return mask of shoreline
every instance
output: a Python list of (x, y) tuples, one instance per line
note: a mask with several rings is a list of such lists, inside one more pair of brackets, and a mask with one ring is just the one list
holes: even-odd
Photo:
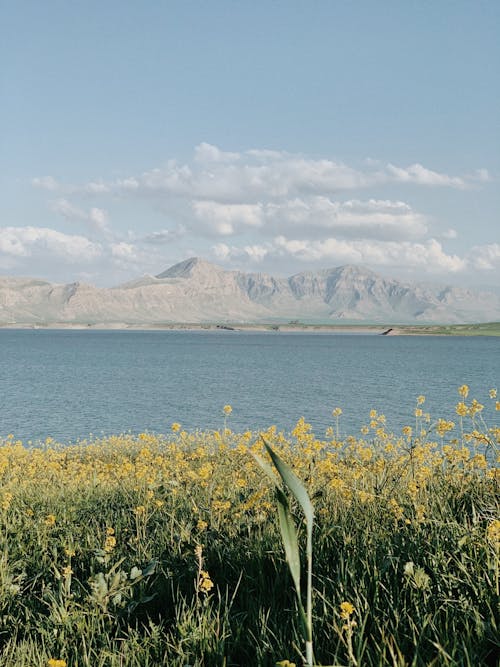
[(201, 331), (224, 332), (308, 333), (360, 335), (417, 336), (421, 335), (430, 336), (500, 336), (500, 323), (464, 324), (359, 324), (301, 323), (297, 322), (279, 323), (153, 323), (132, 323), (120, 322), (98, 323), (73, 323), (63, 322), (41, 323), (0, 323), (0, 329), (15, 330), (59, 330), (94, 331), (98, 330), (133, 331), (185, 331), (190, 332)]

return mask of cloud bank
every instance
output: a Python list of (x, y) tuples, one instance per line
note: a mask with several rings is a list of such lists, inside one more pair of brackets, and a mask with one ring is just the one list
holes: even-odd
[[(61, 230), (31, 226), (1, 229), (0, 260), (3, 267), (22, 267), (22, 258), (36, 257), (39, 264), (71, 263), (84, 274), (108, 276), (104, 281), (141, 272), (159, 272), (170, 263), (195, 254), (246, 270), (307, 267), (357, 263), (377, 268), (455, 275), (469, 271), (500, 272), (500, 247), (495, 241), (460, 252), (456, 247), (459, 234), (450, 220), (441, 220), (420, 205), (426, 201), (425, 192), (440, 190), (450, 193), (474, 192), (492, 179), (485, 168), (459, 175), (438, 172), (419, 163), (400, 165), (370, 159), (355, 167), (336, 160), (265, 149), (230, 152), (205, 142), (196, 147), (191, 161), (183, 163), (170, 159), (164, 166), (114, 179), (93, 179), (81, 184), (64, 183), (54, 175), (34, 177), (32, 186), (47, 194), (47, 208), (65, 228)], [(152, 211), (161, 211), (165, 222), (155, 230), (146, 224), (141, 230), (141, 220), (124, 222), (113, 211), (118, 205), (123, 208), (129, 202), (142, 211), (141, 218), (146, 220)]]

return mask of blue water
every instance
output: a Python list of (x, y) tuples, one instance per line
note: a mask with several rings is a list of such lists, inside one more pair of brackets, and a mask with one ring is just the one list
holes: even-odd
[(358, 433), (372, 407), (386, 414), (389, 428), (396, 430), (412, 422), (416, 396), (426, 394), (425, 408), (434, 416), (453, 418), (459, 384), (468, 383), (472, 395), (486, 405), (485, 415), (491, 425), (500, 421), (487, 392), (500, 384), (500, 337), (405, 337), (268, 332), (94, 331), (0, 330), (0, 435), (11, 433), (21, 440), (34, 442), (50, 436), (64, 442), (103, 434), (144, 431), (167, 432), (174, 420), (188, 429), (211, 429), (223, 427), (223, 406), (230, 403), (234, 410), (227, 423), (235, 431), (263, 429), (273, 424), (288, 432), (302, 414), (322, 436), (326, 427), (332, 424), (331, 411), (336, 405), (342, 407), (341, 429), (343, 434)]

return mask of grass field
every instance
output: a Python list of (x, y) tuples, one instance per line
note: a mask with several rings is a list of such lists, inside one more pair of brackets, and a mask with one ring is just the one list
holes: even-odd
[[(175, 423), (169, 435), (122, 435), (66, 447), (50, 441), (40, 448), (26, 448), (9, 435), (0, 446), (0, 664), (4, 667), (266, 666), (304, 664), (304, 649), (295, 593), (276, 518), (276, 497), (271, 484), (249, 452), (267, 457), (259, 434), (230, 431), (230, 407), (226, 405), (221, 431), (188, 433)], [(270, 427), (263, 437), (303, 482), (314, 506), (313, 557), (313, 633), (315, 665), (374, 666), (495, 665), (499, 649), (499, 558), (500, 540), (498, 448), (500, 428), (483, 423), (481, 402), (469, 398), (466, 386), (459, 388), (455, 423), (426, 414), (424, 396), (416, 398), (414, 422), (397, 435), (387, 431), (384, 416), (368, 408), (357, 435), (341, 437), (341, 409), (333, 410), (331, 428), (319, 438), (302, 418), (287, 437)], [(292, 501), (291, 511), (299, 533), (299, 549), (304, 552), (305, 534), (300, 507)], [(494, 389), (481, 398), (500, 406)]]
[(490, 322), (492, 323), (470, 324), (440, 325), (420, 325), (416, 326), (406, 325), (397, 328), (397, 331), (402, 334), (431, 335), (475, 336), (500, 336), (500, 322)]

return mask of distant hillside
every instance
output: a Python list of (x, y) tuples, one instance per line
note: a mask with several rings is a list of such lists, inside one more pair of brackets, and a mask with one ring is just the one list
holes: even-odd
[(361, 267), (348, 265), (320, 271), (299, 273), (289, 278), (279, 278), (263, 273), (247, 273), (226, 270), (197, 258), (192, 258), (173, 266), (156, 276), (145, 276), (113, 288), (99, 288), (78, 282), (65, 285), (55, 284), (40, 280), (8, 277), (0, 278), (0, 324), (99, 323), (127, 323), (134, 324), (222, 322), (286, 322), (291, 320), (331, 323), (462, 323), (500, 320), (500, 296), (493, 294), (451, 287), (408, 284), (385, 278)]

